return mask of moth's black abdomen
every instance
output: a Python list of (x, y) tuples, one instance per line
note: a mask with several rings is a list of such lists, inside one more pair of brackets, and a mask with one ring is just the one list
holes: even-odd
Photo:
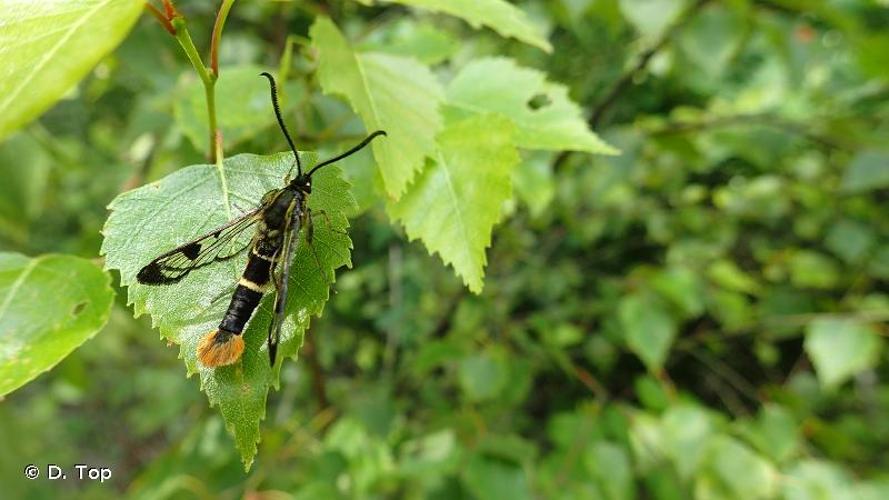
[(261, 300), (263, 293), (249, 288), (243, 284), (239, 284), (236, 289), (233, 295), (229, 306), (219, 326), (219, 330), (224, 330), (239, 335), (243, 332), (246, 324)]
[(270, 280), (272, 261), (268, 260), (262, 256), (251, 254), (246, 267), (242, 275), (244, 279), (260, 287), (264, 287)]

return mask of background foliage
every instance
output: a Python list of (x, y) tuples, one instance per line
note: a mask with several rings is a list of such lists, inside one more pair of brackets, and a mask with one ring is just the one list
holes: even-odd
[[(102, 274), (97, 263), (108, 204), (121, 193), (170, 175), (195, 175), (182, 167), (207, 161), (201, 84), (175, 40), (149, 15), (126, 34), (127, 19), (135, 19), (127, 1), (99, 0), (82, 4), (120, 16), (121, 45), (112, 49), (79, 28), (77, 14), (40, 21), (17, 33), (0, 22), (0, 40), (15, 40), (28, 50), (0, 43), (0, 72), (51, 84), (88, 75), (37, 121), (24, 124), (66, 91), (35, 85), (0, 125), (0, 386), (5, 394), (33, 376), (11, 368), (27, 343), (71, 333), (53, 359), (37, 359), (42, 370), (62, 362), (0, 402), (0, 483), (9, 495), (55, 498), (60, 492), (112, 498), (235, 497), (260, 492), (271, 498), (884, 498), (889, 496), (889, 7), (880, 0), (533, 0), (443, 3), (436, 0), (235, 2), (219, 48), (218, 114), (226, 153), (269, 154), (287, 149), (274, 127), (264, 82), (249, 75), (274, 68), (285, 82), (285, 111), (303, 149), (338, 152), (370, 128), (390, 128), (395, 140), (342, 164), (359, 208), (350, 221), (353, 269), (340, 269), (323, 317), (313, 321), (298, 360), (281, 367), (280, 388), (269, 392), (254, 466), (247, 471), (218, 410), (209, 408), (196, 378), (184, 378), (176, 348), (159, 343), (148, 316), (135, 318), (127, 305), (127, 273)], [(20, 472), (27, 463), (113, 467), (111, 484), (27, 481)], [(27, 52), (61, 33), (92, 49), (64, 59), (81, 70), (38, 75)], [(217, 4), (176, 2), (198, 47), (207, 48)], [(478, 186), (511, 186), (435, 201), (446, 175), (476, 175)], [(465, 209), (475, 223), (465, 238), (452, 238), (453, 225), (431, 226)], [(46, 38), (32, 36), (42, 21), (56, 28)]]

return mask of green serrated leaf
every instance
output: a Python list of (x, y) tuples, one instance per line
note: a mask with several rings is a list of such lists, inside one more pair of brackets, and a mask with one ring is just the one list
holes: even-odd
[(139, 0), (82, 0), (78, 2), (44, 2), (28, 0), (0, 1), (0, 60), (4, 63), (0, 83), (0, 139), (44, 112), (90, 71), (95, 64), (119, 44), (135, 22), (144, 7), (144, 2)]
[(882, 343), (877, 333), (868, 324), (852, 320), (826, 319), (812, 322), (807, 329), (804, 347), (814, 365), (821, 384), (826, 387), (836, 387), (856, 374), (875, 365), (878, 359)]
[[(242, 154), (224, 160), (221, 168), (211, 165), (196, 165), (182, 169), (159, 181), (120, 195), (110, 205), (112, 212), (105, 226), (102, 252), (107, 256), (106, 267), (120, 271), (122, 284), (128, 286), (128, 297), (137, 314), (148, 313), (165, 338), (180, 345), (180, 356), (185, 362), (189, 374), (198, 373), (211, 405), (219, 408), (229, 430), (233, 435), (246, 467), (250, 467), (259, 439), (259, 423), (265, 414), (265, 400), (270, 386), (277, 386), (281, 363), (270, 369), (265, 343), (271, 316), (273, 294), (266, 295), (244, 332), (246, 347), (241, 362), (229, 367), (209, 369), (198, 365), (195, 350), (200, 337), (217, 327), (246, 262), (246, 255), (192, 272), (186, 279), (174, 285), (149, 287), (136, 283), (135, 276), (139, 269), (158, 255), (211, 230), (237, 215), (256, 207), (264, 192), (283, 186), (282, 180), (293, 163), (292, 152), (266, 156)], [(302, 234), (291, 273), (286, 321), (282, 331), (279, 358), (294, 357), (301, 344), (311, 316), (320, 315), (327, 300), (335, 269), (351, 263), (351, 240), (343, 232), (348, 226), (346, 215), (356, 208), (347, 184), (336, 167), (321, 169), (313, 178), (313, 192), (309, 198), (309, 208), (326, 211), (329, 220), (316, 216), (314, 239), (316, 259)], [(304, 168), (314, 163), (314, 154), (302, 154)], [(247, 244), (253, 234), (244, 234), (242, 243)]]
[[(405, 5), (427, 9), (436, 12), (442, 12), (463, 19), (474, 27), (486, 26), (494, 30), (502, 36), (514, 38), (548, 52), (552, 52), (552, 46), (541, 29), (534, 25), (523, 11), (504, 0), (376, 0), (387, 3), (399, 3)], [(362, 3), (369, 3), (369, 0), (357, 0)]]
[(622, 299), (618, 307), (618, 317), (623, 330), (628, 347), (641, 358), (649, 370), (655, 371), (660, 369), (665, 361), (677, 332), (677, 324), (659, 299), (650, 294), (644, 293), (636, 293), (627, 296)]
[[(253, 65), (226, 67), (220, 75), (215, 85), (217, 118), (223, 137), (226, 150), (252, 137), (265, 128), (275, 123), (275, 118), (270, 109), (268, 82), (260, 76), (261, 72), (271, 70)], [(177, 124), (200, 152), (206, 150), (209, 143), (209, 124), (204, 86), (196, 76), (189, 73), (183, 91), (174, 104), (174, 112)], [(279, 88), (282, 111), (286, 114), (289, 105), (300, 99), (301, 87), (292, 83), (281, 82)]]
[(110, 286), (110, 277), (91, 261), (70, 255), (47, 255), (33, 258), (13, 253), (0, 253), (0, 397), (19, 388), (54, 366), (100, 330), (109, 319), (114, 293)]
[(496, 113), (509, 118), (517, 128), (516, 144), (523, 148), (559, 151), (568, 150), (607, 154), (616, 154), (617, 150), (608, 145), (589, 129), (579, 106), (571, 101), (566, 86), (548, 82), (544, 73), (537, 70), (520, 67), (510, 58), (484, 58), (472, 62), (463, 68), (450, 84), (447, 90), (447, 100), (449, 111), (458, 115)]
[(460, 48), (460, 43), (456, 37), (428, 22), (418, 22), (410, 17), (397, 21), (379, 34), (375, 33), (371, 34), (372, 38), (361, 43), (359, 47), (361, 51), (374, 51), (415, 58), (425, 64), (434, 65), (443, 62), (455, 54)]
[(319, 52), (318, 76), (324, 93), (341, 95), (347, 99), (352, 107), (361, 117), (369, 131), (381, 129), (388, 133), (388, 137), (374, 142), (372, 148), (379, 165), (387, 193), (395, 199), (399, 198), (436, 147), (435, 138), (442, 127), (442, 120), (438, 109), (444, 93), (429, 69), (412, 59), (390, 55), (356, 52), (333, 23), (327, 18), (319, 17), (310, 30), (313, 47)]
[(485, 250), (490, 245), (493, 226), (500, 220), (503, 202), (511, 197), (511, 177), (513, 169), (519, 162), (519, 156), (513, 145), (513, 128), (507, 119), (493, 115), (481, 115), (448, 126), (438, 138), (440, 150), (434, 162), (429, 164), (408, 192), (398, 202), (390, 202), (387, 207), (391, 218), (403, 224), (410, 239), (421, 239), (431, 254), (438, 252), (445, 263), (452, 265), (472, 292), (478, 293), (482, 291), (484, 269), (486, 262)]

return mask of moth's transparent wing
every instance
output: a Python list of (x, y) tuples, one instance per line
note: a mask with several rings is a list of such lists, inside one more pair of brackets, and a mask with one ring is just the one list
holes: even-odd
[(139, 283), (149, 285), (164, 285), (178, 282), (194, 270), (218, 262), (233, 258), (250, 246), (249, 241), (246, 245), (238, 243), (238, 236), (252, 229), (261, 218), (263, 209), (259, 208), (227, 223), (206, 234), (157, 257), (139, 271), (137, 278)]

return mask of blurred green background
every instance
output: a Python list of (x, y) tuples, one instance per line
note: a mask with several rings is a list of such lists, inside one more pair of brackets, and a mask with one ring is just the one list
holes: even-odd
[[(341, 138), (364, 132), (361, 123), (342, 101), (321, 95), (301, 41), (316, 15), (327, 12), (358, 45), (417, 56), (445, 78), (473, 57), (506, 54), (568, 86), (603, 138), (623, 151), (618, 157), (538, 153), (525, 155), (505, 221), (495, 229), (483, 294), (471, 295), (452, 271), (402, 234), (370, 194), (369, 157), (345, 164), (364, 210), (353, 222), (354, 269), (341, 271), (323, 317), (314, 321), (298, 361), (283, 364), (281, 390), (271, 392), (256, 463), (246, 474), (221, 419), (177, 360), (177, 349), (159, 341), (146, 316), (134, 320), (120, 289), (107, 327), (60, 364), (0, 402), (0, 489), (4, 498), (117, 497), (152, 498), (727, 498), (889, 498), (889, 327), (889, 3), (883, 0), (534, 0), (514, 2), (550, 35), (551, 55), (449, 17), (390, 5), (368, 7), (347, 1), (235, 2), (220, 48), (221, 74), (254, 76), (258, 67), (277, 69), (289, 39), (295, 42), (287, 86), (288, 114), (303, 149), (337, 150)], [(0, 249), (33, 255), (60, 251), (96, 259), (108, 202), (119, 193), (205, 159), (200, 86), (175, 41), (146, 14), (117, 50), (49, 112), (0, 144)], [(261, 97), (254, 111), (249, 96), (219, 94), (227, 151), (262, 153), (287, 149), (268, 112), (265, 86), (254, 85)], [(88, 464), (113, 468), (111, 483), (25, 481), (21, 471), (28, 463)], [(198, 46), (206, 48), (217, 2), (177, 1)]]

